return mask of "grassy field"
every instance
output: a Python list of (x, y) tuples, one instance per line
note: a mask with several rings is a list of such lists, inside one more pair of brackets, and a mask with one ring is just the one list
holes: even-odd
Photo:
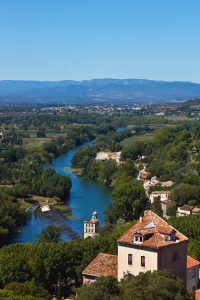
[(121, 142), (121, 146), (122, 145), (126, 146), (131, 144), (136, 141), (142, 141), (151, 139), (153, 136), (153, 134), (147, 134), (143, 135), (136, 135), (129, 138), (125, 139)]
[(40, 148), (42, 144), (43, 143), (50, 140), (50, 138), (24, 138), (23, 141), (23, 146), (28, 149), (33, 148)]
[(30, 206), (34, 204), (38, 204), (47, 203), (47, 200), (49, 204), (50, 203), (56, 204), (57, 203), (55, 199), (53, 198), (38, 196), (34, 195), (30, 195), (32, 196), (29, 196), (29, 198), (25, 200), (25, 199), (18, 198), (18, 202), (22, 205), (20, 207), (24, 209), (26, 209), (30, 207)]

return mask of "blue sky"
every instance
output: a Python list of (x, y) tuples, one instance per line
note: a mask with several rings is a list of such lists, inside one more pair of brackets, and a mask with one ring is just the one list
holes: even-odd
[(194, 0), (81, 0), (0, 0), (0, 80), (10, 79), (15, 80), (78, 80), (98, 78), (135, 78), (174, 81), (190, 81), (200, 83), (200, 20), (199, 16), (200, 8), (200, 0)]

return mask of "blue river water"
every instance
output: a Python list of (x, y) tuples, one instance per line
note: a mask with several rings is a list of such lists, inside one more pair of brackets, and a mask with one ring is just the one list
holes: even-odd
[[(66, 154), (59, 157), (53, 160), (50, 165), (45, 165), (44, 168), (53, 168), (56, 172), (60, 174), (69, 176), (72, 180), (72, 187), (70, 195), (68, 199), (64, 203), (72, 208), (72, 214), (76, 217), (75, 219), (67, 220), (61, 217), (63, 222), (69, 225), (77, 231), (81, 235), (83, 232), (83, 224), (84, 220), (91, 218), (93, 211), (97, 211), (100, 222), (100, 226), (104, 224), (104, 216), (103, 212), (106, 208), (111, 202), (111, 196), (112, 188), (93, 180), (79, 177), (75, 177), (72, 173), (65, 171), (64, 169), (72, 167), (70, 161), (79, 147), (75, 147)], [(34, 243), (37, 235), (41, 233), (41, 230), (51, 224), (51, 223), (42, 213), (40, 209), (38, 209), (34, 212), (28, 214), (28, 218), (24, 224), (17, 227), (13, 232), (6, 244), (25, 243), (29, 242)], [(62, 239), (66, 241), (70, 239), (63, 234)], [(87, 144), (92, 145), (92, 141), (82, 144), (82, 146)], [(121, 131), (125, 128), (119, 128), (118, 131)]]

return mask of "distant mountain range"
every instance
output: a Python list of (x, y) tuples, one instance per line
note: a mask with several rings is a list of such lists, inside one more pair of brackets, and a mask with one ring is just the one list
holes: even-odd
[(53, 100), (73, 102), (79, 102), (83, 99), (90, 101), (95, 101), (126, 102), (150, 102), (152, 103), (178, 101), (200, 97), (200, 84), (188, 82), (174, 82), (158, 81), (138, 79), (92, 79), (94, 80), (72, 81), (74, 80), (56, 81), (20, 81), (6, 80), (0, 81), (0, 101), (13, 98), (16, 101), (20, 99), (38, 101), (46, 101)]

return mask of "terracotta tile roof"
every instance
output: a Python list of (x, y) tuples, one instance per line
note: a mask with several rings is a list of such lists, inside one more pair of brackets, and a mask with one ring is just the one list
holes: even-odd
[(187, 269), (192, 268), (192, 267), (200, 265), (200, 262), (187, 255)]
[(143, 173), (144, 174), (151, 174), (144, 169), (142, 170), (141, 171), (140, 169), (139, 174)]
[(107, 254), (101, 253), (83, 270), (82, 274), (88, 274), (98, 276), (103, 276), (114, 275), (117, 279), (118, 273), (118, 257), (119, 256)]
[[(176, 242), (180, 242), (189, 240), (189, 239), (176, 230), (153, 212), (149, 211), (142, 219), (142, 223), (141, 221), (139, 221), (128, 230), (123, 236), (118, 239), (118, 242), (121, 242), (134, 244), (133, 237), (134, 239), (134, 233), (137, 232), (141, 232), (145, 236), (146, 234), (146, 239), (144, 239), (144, 242), (140, 244), (139, 245), (157, 248), (165, 246), (174, 244), (174, 241), (165, 241), (163, 234), (164, 235), (175, 235), (176, 239)], [(173, 229), (174, 230), (174, 234), (172, 234)]]
[(195, 299), (196, 300), (200, 300), (200, 289), (199, 289), (194, 292), (196, 292)]
[(162, 182), (162, 185), (165, 186), (170, 186), (174, 184), (172, 181), (165, 181), (167, 182)]
[(84, 221), (84, 223), (87, 222), (95, 223), (99, 221), (100, 220), (87, 219), (89, 220)]
[(165, 204), (168, 204), (166, 203), (171, 202), (171, 200), (167, 199), (160, 201)]

